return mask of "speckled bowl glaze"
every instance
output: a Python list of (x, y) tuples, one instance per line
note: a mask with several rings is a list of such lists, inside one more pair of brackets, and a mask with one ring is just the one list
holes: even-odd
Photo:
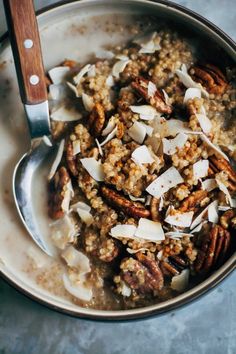
[[(214, 287), (236, 268), (236, 254), (232, 255), (223, 266), (198, 285), (173, 299), (147, 307), (121, 311), (103, 311), (80, 307), (61, 297), (53, 295), (40, 287), (32, 280), (24, 270), (24, 264), (27, 257), (26, 250), (37, 248), (22, 225), (13, 201), (11, 182), (14, 166), (22, 154), (28, 150), (29, 140), (25, 119), (18, 91), (14, 66), (7, 36), (6, 34), (1, 40), (0, 55), (0, 133), (1, 149), (0, 158), (1, 170), (0, 175), (1, 189), (0, 202), (1, 220), (0, 249), (0, 272), (3, 278), (24, 294), (37, 301), (55, 310), (78, 317), (99, 320), (126, 320), (142, 318), (167, 312), (196, 299)], [(218, 28), (202, 17), (180, 6), (167, 1), (129, 0), (83, 0), (61, 3), (43, 10), (38, 16), (44, 60), (46, 69), (56, 65), (66, 58), (75, 59), (82, 62), (87, 60), (88, 56), (104, 45), (126, 42), (131, 35), (130, 26), (137, 16), (143, 18), (147, 15), (155, 16), (157, 22), (171, 24), (197, 43), (197, 48), (208, 48), (207, 56), (214, 56), (215, 61), (236, 63), (236, 44)], [(42, 211), (45, 201), (45, 194), (41, 193), (39, 197), (42, 204)], [(43, 221), (39, 221), (39, 225), (44, 228)]]

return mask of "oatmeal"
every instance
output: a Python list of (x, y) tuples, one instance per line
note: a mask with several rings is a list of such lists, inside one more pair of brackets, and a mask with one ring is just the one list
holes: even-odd
[[(49, 71), (50, 82), (49, 89), (52, 106), (52, 136), (60, 146), (49, 176), (49, 214), (52, 219), (52, 241), (60, 250), (61, 259), (64, 264), (60, 281), (70, 299), (83, 306), (101, 309), (123, 309), (143, 306), (166, 300), (185, 291), (223, 264), (233, 249), (233, 238), (236, 227), (236, 173), (233, 167), (234, 163), (236, 140), (236, 126), (233, 117), (236, 106), (234, 85), (230, 78), (230, 68), (220, 68), (211, 63), (201, 63), (195, 57), (189, 44), (177, 34), (166, 30), (135, 37), (131, 44), (103, 51), (104, 59), (98, 59), (82, 65), (74, 61), (67, 60), (58, 67)], [(55, 89), (57, 70), (59, 77), (64, 69), (65, 75), (60, 84), (64, 91), (63, 101), (58, 100)]]

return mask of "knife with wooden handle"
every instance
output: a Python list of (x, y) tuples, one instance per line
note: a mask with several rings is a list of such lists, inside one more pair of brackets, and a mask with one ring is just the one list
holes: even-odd
[(47, 90), (45, 80), (45, 76), (37, 22), (34, 9), (33, 0), (4, 0), (5, 11), (11, 43), (16, 69), (21, 97), (23, 104), (24, 104), (29, 126), (31, 137), (32, 139), (44, 136), (50, 134), (49, 109), (48, 111)]

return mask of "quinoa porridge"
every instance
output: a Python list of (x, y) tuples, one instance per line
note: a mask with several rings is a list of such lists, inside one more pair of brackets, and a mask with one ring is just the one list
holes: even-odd
[[(215, 66), (212, 62), (202, 62), (194, 56), (192, 47), (180, 35), (169, 30), (160, 30), (144, 35), (136, 35), (131, 43), (126, 43), (122, 46), (102, 50), (88, 63), (81, 63), (71, 60), (66, 60), (58, 66), (49, 70), (47, 77), (52, 119), (52, 137), (60, 146), (48, 176), (48, 209), (51, 220), (51, 239), (60, 251), (63, 267), (54, 266), (51, 270), (58, 282), (58, 289), (68, 295), (71, 300), (83, 306), (101, 309), (123, 309), (144, 306), (162, 301), (178, 295), (206, 277), (224, 262), (232, 251), (236, 225), (236, 173), (232, 167), (235, 156), (236, 128), (233, 117), (236, 106), (233, 68)], [(43, 283), (47, 273), (39, 275)]]

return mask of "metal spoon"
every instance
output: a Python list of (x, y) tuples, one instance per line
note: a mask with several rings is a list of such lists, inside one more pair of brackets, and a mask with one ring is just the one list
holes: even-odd
[(26, 228), (33, 239), (43, 251), (52, 256), (52, 249), (45, 241), (44, 236), (40, 230), (37, 223), (32, 201), (33, 180), (37, 177), (37, 171), (42, 162), (54, 151), (55, 152), (56, 147), (49, 147), (41, 137), (50, 135), (50, 124), (46, 84), (38, 30), (36, 17), (32, 0), (4, 0), (5, 11), (13, 54), (15, 63), (21, 97), (25, 110), (28, 122), (31, 139), (31, 147), (30, 151), (23, 155), (15, 168), (13, 176), (13, 192), (16, 205), (21, 218)]

